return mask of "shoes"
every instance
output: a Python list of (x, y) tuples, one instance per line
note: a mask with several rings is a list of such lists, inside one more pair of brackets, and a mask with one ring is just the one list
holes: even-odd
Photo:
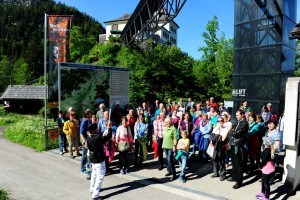
[(75, 157), (72, 155), (70, 155), (70, 158), (74, 159)]
[(68, 153), (69, 152), (67, 148), (66, 150), (65, 148), (64, 153)]
[(224, 181), (226, 179), (224, 177), (220, 177), (220, 181)]
[(257, 199), (261, 199), (261, 198), (265, 197), (265, 194), (261, 192), (259, 193), (255, 196)]
[(171, 181), (176, 180), (176, 176), (172, 176), (170, 180)]
[(261, 198), (258, 199), (260, 200), (269, 200), (269, 198), (263, 197)]
[(165, 174), (165, 176), (169, 176), (173, 174), (171, 172), (167, 172), (169, 173)]
[(236, 184), (233, 186), (233, 189), (239, 189), (241, 186), (242, 185)]
[(120, 174), (122, 175), (126, 174), (125, 173), (124, 169), (120, 169)]
[(79, 152), (75, 155), (80, 156), (81, 156), (83, 155)]
[(186, 183), (186, 179), (181, 177), (182, 176), (179, 176), (179, 180), (184, 183)]
[(211, 178), (220, 177), (218, 175), (213, 174), (212, 173)]
[(91, 175), (89, 175), (85, 178), (88, 180), (91, 180)]
[(63, 152), (60, 152), (60, 155), (63, 155)]
[(159, 171), (163, 169), (163, 166), (161, 164), (158, 168)]
[(91, 199), (93, 200), (103, 200), (105, 198), (103, 198), (99, 196), (100, 197), (94, 198)]
[(130, 172), (129, 169), (125, 169), (125, 172), (126, 174)]
[(90, 175), (90, 172), (86, 171), (82, 171), (82, 174), (86, 175)]
[(230, 177), (226, 180), (231, 182), (234, 181), (232, 177)]

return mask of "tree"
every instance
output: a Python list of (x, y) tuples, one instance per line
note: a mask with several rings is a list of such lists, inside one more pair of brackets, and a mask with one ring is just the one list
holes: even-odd
[(224, 93), (226, 97), (230, 94), (231, 86), (231, 76), (233, 68), (233, 40), (226, 40), (224, 32), (219, 39), (217, 36), (217, 32), (219, 29), (219, 24), (218, 19), (215, 15), (212, 20), (207, 23), (206, 30), (202, 35), (206, 44), (206, 46), (198, 48), (200, 49), (198, 50), (203, 52), (202, 59), (194, 64), (194, 73), (197, 78), (197, 84), (202, 93), (205, 98), (212, 96), (219, 98), (224, 98)]

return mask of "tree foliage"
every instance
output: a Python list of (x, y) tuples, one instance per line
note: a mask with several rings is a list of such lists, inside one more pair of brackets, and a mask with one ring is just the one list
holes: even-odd
[[(6, 76), (12, 76), (12, 84), (21, 84), (38, 78), (43, 75), (44, 56), (44, 18), (45, 12), (50, 15), (72, 15), (73, 34), (75, 35), (71, 44), (74, 52), (71, 51), (72, 55), (72, 61), (77, 61), (94, 46), (99, 34), (104, 33), (104, 29), (101, 24), (89, 16), (78, 11), (76, 8), (67, 6), (61, 3), (56, 3), (52, 0), (33, 0), (28, 4), (23, 4), (22, 1), (11, 1), (15, 3), (0, 3), (0, 62), (5, 56), (11, 64), (9, 65), (4, 65), (0, 68), (9, 67), (6, 69), (8, 73), (0, 76), (0, 82), (4, 82), (7, 80)], [(22, 66), (26, 68), (21, 70), (27, 71), (27, 75), (24, 80), (20, 80), (20, 74), (16, 75), (19, 77), (14, 77), (16, 70), (11, 70), (14, 66)], [(0, 88), (0, 94), (6, 88), (7, 84)], [(3, 62), (7, 62), (4, 59)], [(24, 63), (20, 65), (20, 62)]]
[(200, 87), (201, 93), (200, 97), (206, 97), (212, 96), (216, 97), (220, 99), (229, 96), (232, 86), (232, 76), (231, 76), (233, 68), (233, 40), (231, 39), (226, 40), (223, 32), (218, 39), (217, 35), (219, 28), (219, 24), (218, 19), (216, 16), (210, 21), (209, 21), (206, 27), (206, 31), (202, 35), (206, 44), (207, 45), (198, 49), (203, 52), (202, 59), (194, 64), (194, 73), (197, 79), (198, 85)]

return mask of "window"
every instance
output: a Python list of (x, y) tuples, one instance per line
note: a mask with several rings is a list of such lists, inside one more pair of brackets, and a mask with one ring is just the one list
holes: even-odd
[(118, 24), (113, 24), (112, 26), (112, 30), (118, 30)]
[(166, 37), (164, 38), (169, 39), (169, 34), (167, 32), (163, 31), (163, 37)]

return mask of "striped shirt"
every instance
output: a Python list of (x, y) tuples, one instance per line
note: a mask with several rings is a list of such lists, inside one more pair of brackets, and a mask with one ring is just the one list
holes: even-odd
[(163, 138), (163, 133), (165, 125), (165, 124), (164, 120), (156, 120), (153, 122), (155, 134), (160, 138)]

